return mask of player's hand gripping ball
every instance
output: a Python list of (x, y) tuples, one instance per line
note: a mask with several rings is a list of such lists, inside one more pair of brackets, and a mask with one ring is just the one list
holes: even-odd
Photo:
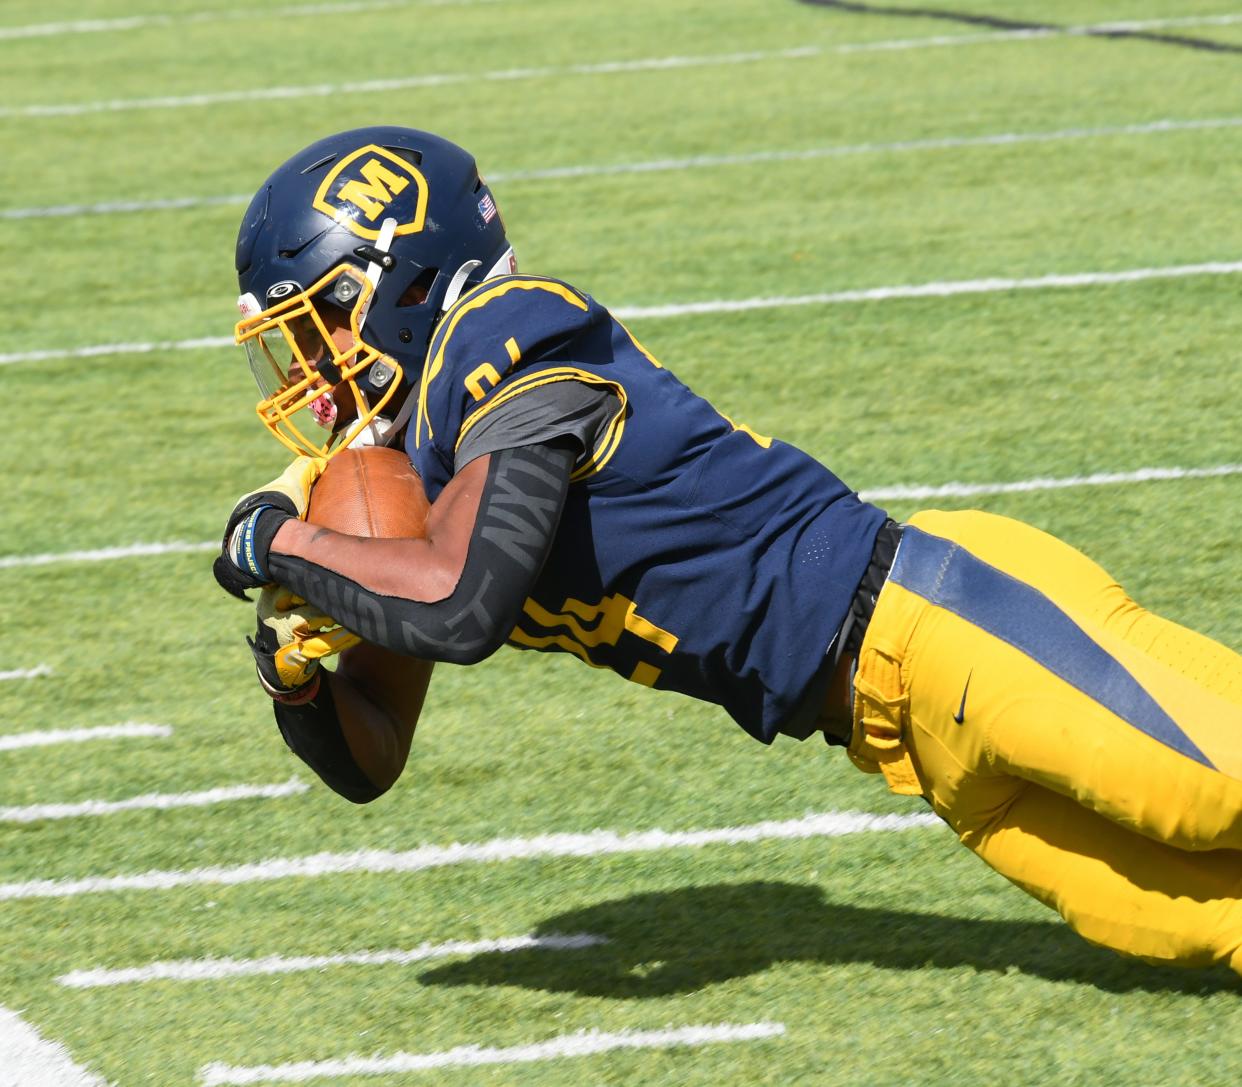
[[(366, 447), (356, 450), (343, 450), (330, 460), (314, 482), (305, 511), (306, 522), (350, 535), (378, 538), (423, 537), (429, 504), (419, 478), (402, 450), (383, 447)], [(320, 661), (359, 643), (359, 637), (339, 626), (334, 619), (281, 587), (267, 586), (258, 601), (258, 629), (252, 646), (262, 684), (272, 698), (295, 704), (315, 697)]]
[(267, 569), (267, 552), (280, 525), (291, 517), (303, 518), (306, 514), (312, 488), (327, 464), (325, 459), (299, 456), (272, 482), (238, 500), (226, 524), (221, 550), (213, 565), (213, 573), (222, 588), (241, 599), (248, 599), (245, 590), (262, 587), (270, 582)]

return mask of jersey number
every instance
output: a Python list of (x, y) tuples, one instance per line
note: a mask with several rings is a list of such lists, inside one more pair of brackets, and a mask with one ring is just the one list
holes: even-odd
[[(590, 650), (605, 646), (616, 647), (627, 632), (646, 644), (638, 648), (644, 657), (671, 653), (679, 641), (676, 636), (656, 626), (637, 614), (635, 602), (619, 594), (613, 594), (592, 605), (570, 598), (565, 601), (562, 614), (551, 612), (531, 599), (526, 600), (523, 611), (526, 618), (544, 629), (566, 628), (569, 632), (535, 636), (515, 627), (509, 641), (528, 648), (559, 648), (570, 652), (594, 667), (608, 668), (610, 664), (594, 659)], [(661, 668), (641, 659), (627, 678), (646, 686), (653, 686), (661, 673)]]

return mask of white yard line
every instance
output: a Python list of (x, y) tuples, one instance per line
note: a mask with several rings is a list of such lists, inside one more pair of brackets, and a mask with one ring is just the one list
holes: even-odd
[(220, 541), (188, 542), (175, 541), (167, 543), (140, 543), (109, 548), (29, 555), (14, 555), (0, 557), (0, 569), (72, 563), (104, 561), (156, 555), (196, 553), (219, 549)]
[(0, 672), (0, 682), (38, 678), (52, 675), (52, 669), (47, 664), (42, 664), (34, 668), (6, 671)]
[(81, 989), (160, 981), (200, 982), (250, 976), (284, 974), (349, 966), (406, 965), (445, 957), (494, 953), (510, 953), (527, 950), (563, 951), (584, 949), (609, 943), (606, 937), (589, 934), (551, 935), (529, 935), (491, 940), (457, 941), (421, 945), (411, 949), (398, 949), (315, 956), (272, 956), (256, 959), (207, 959), (162, 961), (131, 968), (102, 968), (74, 971), (56, 978), (62, 986)]
[(37, 731), (0, 735), (0, 751), (10, 751), (24, 748), (117, 739), (144, 738), (166, 738), (172, 735), (172, 728), (166, 725), (135, 723), (75, 729)]
[(523, 1046), (496, 1048), (471, 1045), (428, 1054), (398, 1053), (387, 1056), (353, 1056), (332, 1060), (292, 1062), (288, 1064), (241, 1067), (218, 1063), (206, 1065), (198, 1073), (204, 1087), (269, 1083), (296, 1083), (314, 1079), (398, 1074), (445, 1068), (519, 1064), (594, 1055), (617, 1050), (658, 1049), (763, 1040), (782, 1036), (786, 1029), (783, 1023), (760, 1022), (747, 1024), (724, 1024), (670, 1028), (655, 1031), (581, 1032)]
[(1177, 266), (1140, 268), (1111, 272), (1097, 272), (1062, 274), (1017, 278), (995, 277), (975, 280), (922, 283), (790, 296), (762, 297), (733, 300), (724, 299), (646, 307), (630, 307), (613, 311), (623, 320), (661, 319), (694, 315), (710, 315), (790, 307), (951, 297), (968, 295), (1103, 286), (1193, 277), (1242, 274), (1242, 260)]
[[(1118, 486), (1154, 482), (1242, 475), (1242, 464), (1231, 463), (1204, 467), (1146, 467), (1126, 472), (1105, 472), (1065, 477), (1038, 477), (1019, 481), (957, 482), (930, 485), (904, 484), (862, 489), (860, 496), (869, 501), (913, 500), (931, 498), (958, 498), (1098, 486)], [(220, 545), (213, 540), (198, 543), (138, 544), (93, 550), (0, 557), (0, 569), (116, 560), (156, 555), (193, 553), (217, 550)]]
[(346, 2), (297, 5), (256, 10), (252, 8), (194, 12), (177, 15), (169, 14), (153, 14), (107, 19), (75, 20), (50, 23), (0, 27), (0, 42), (91, 33), (115, 33), (152, 28), (180, 27), (211, 22), (264, 19), (282, 19), (361, 13), (405, 7), (427, 7), (460, 6), (495, 2), (499, 0), (355, 0), (351, 2)]
[(199, 792), (172, 794), (145, 794), (117, 801), (94, 800), (72, 803), (50, 803), (26, 806), (0, 807), (0, 822), (13, 822), (24, 823), (49, 820), (84, 817), (95, 817), (141, 810), (167, 810), (189, 807), (201, 807), (252, 799), (275, 799), (307, 792), (310, 787), (307, 783), (293, 779), (283, 783), (267, 785), (245, 785), (225, 786)]
[(975, 483), (953, 482), (940, 485), (900, 485), (859, 492), (860, 496), (869, 501), (920, 500), (946, 497), (957, 498), (1064, 489), (1088, 486), (1103, 486), (1186, 479), (1224, 477), (1242, 474), (1242, 464), (1227, 464), (1202, 468), (1146, 468), (1124, 473), (1103, 473), (1055, 478), (1046, 477), (1003, 483)]
[[(487, 177), (492, 184), (616, 176), (770, 163), (794, 162), (877, 154), (898, 154), (959, 149), (998, 147), (1066, 141), (1242, 128), (1242, 116), (1193, 119), (1162, 119), (1148, 122), (1027, 132), (1008, 132), (966, 136), (950, 136), (793, 149), (757, 151), (724, 155), (708, 154), (609, 164), (584, 164), (531, 170), (489, 171)], [(136, 201), (132, 200), (0, 209), (0, 220), (23, 220), (91, 215), (108, 215), (246, 205), (252, 197), (248, 194), (221, 195)]]
[[(402, 90), (494, 82), (513, 82), (737, 65), (871, 53), (968, 46), (1005, 42), (1026, 42), (1087, 35), (1111, 29), (1148, 30), (1168, 25), (1162, 20), (1101, 24), (1087, 24), (1057, 28), (918, 37), (892, 40), (803, 46), (722, 54), (678, 55), (570, 65), (479, 71), (447, 72), (373, 80), (272, 87), (183, 95), (10, 106), (0, 109), (0, 119), (61, 117), (139, 110), (197, 108), (230, 104), (385, 93)], [(1183, 18), (1177, 26), (1222, 25), (1242, 20), (1242, 15)]]
[(129, 875), (38, 880), (0, 885), (0, 900), (73, 897), (86, 894), (131, 890), (162, 890), (190, 886), (227, 886), (289, 879), (363, 873), (407, 873), (463, 864), (489, 864), (521, 859), (543, 859), (655, 852), (671, 849), (838, 836), (869, 832), (886, 832), (943, 825), (934, 815), (922, 813), (907, 815), (881, 815), (858, 812), (832, 812), (809, 815), (801, 819), (681, 832), (655, 831), (621, 833), (605, 830), (502, 839), (444, 846), (431, 845), (401, 852), (374, 850), (271, 859), (236, 866), (156, 871)]
[[(1087, 272), (1011, 278), (1003, 277), (897, 285), (801, 295), (712, 300), (654, 306), (620, 306), (611, 311), (622, 320), (651, 320), (783, 308), (952, 297), (982, 294), (1121, 285), (1142, 282), (1242, 274), (1242, 261), (1218, 261), (1186, 265), (1140, 268), (1108, 272)], [(93, 346), (0, 354), (0, 365), (90, 358), (116, 354), (165, 352), (233, 347), (232, 337), (213, 337), (179, 341), (103, 344)], [(8, 560), (0, 557), (0, 570)], [(184, 548), (184, 543), (169, 546)]]
[(396, 91), (484, 83), (512, 83), (586, 75), (591, 76), (725, 66), (799, 59), (822, 55), (821, 46), (802, 46), (776, 50), (761, 50), (720, 54), (657, 57), (585, 64), (479, 71), (461, 71), (338, 83), (268, 87), (177, 96), (100, 100), (87, 102), (0, 107), (0, 119), (65, 117), (129, 111), (198, 108), (222, 105), (363, 95), (389, 94)]
[(106, 1087), (105, 1080), (74, 1062), (62, 1044), (44, 1039), (38, 1031), (12, 1010), (0, 1006), (0, 1083), (6, 1087)]
[(179, 350), (214, 349), (235, 345), (233, 338), (221, 336), (163, 342), (124, 342), (65, 349), (54, 349), (5, 354), (0, 354), (0, 365), (19, 363), (49, 361), (64, 359), (82, 359), (119, 354), (141, 354)]
[[(0, 27), (0, 42), (43, 37), (58, 37), (88, 33), (118, 33), (135, 30), (193, 25), (221, 21), (254, 20), (254, 9), (226, 9), (217, 11), (192, 12), (179, 15), (153, 14), (107, 19), (78, 20)], [(494, 3), (498, 0), (345, 0), (345, 2), (296, 5), (267, 9), (261, 13), (263, 18), (280, 19), (369, 12), (405, 7), (468, 6), (481, 3)], [(1098, 31), (1117, 30), (1145, 30), (1234, 25), (1242, 20), (1242, 14), (1227, 14), (1214, 16), (1195, 16), (1098, 24), (1093, 28)], [(1046, 37), (1054, 31), (1020, 31), (1026, 36), (1036, 33)], [(1084, 30), (1066, 30), (1065, 34), (1081, 34)], [(859, 47), (866, 48), (867, 43), (859, 43)]]

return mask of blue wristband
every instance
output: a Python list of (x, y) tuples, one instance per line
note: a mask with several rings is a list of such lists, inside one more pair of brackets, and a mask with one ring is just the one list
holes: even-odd
[(235, 529), (230, 545), (230, 558), (239, 569), (258, 579), (265, 584), (270, 581), (270, 577), (259, 561), (255, 545), (255, 535), (258, 522), (264, 511), (277, 508), (272, 505), (266, 504), (255, 507)]

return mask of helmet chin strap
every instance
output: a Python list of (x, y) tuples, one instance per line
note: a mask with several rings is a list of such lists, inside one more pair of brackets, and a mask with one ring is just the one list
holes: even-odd
[[(359, 332), (364, 326), (371, 302), (376, 295), (383, 268), (379, 262), (371, 261), (368, 265), (365, 276), (371, 287), (371, 290), (358, 317)], [(374, 247), (380, 254), (388, 254), (398, 226), (396, 218), (388, 217), (383, 220)]]
[[(391, 444), (411, 417), (417, 402), (415, 387), (411, 386), (400, 409), (391, 420), (379, 415), (358, 433), (348, 444), (349, 448)], [(466, 262), (457, 270), (449, 284), (440, 311), (445, 312), (457, 301), (468, 278), (483, 263), (477, 259)], [(511, 246), (501, 256), (482, 278), (487, 279), (516, 271), (516, 259)], [(395, 233), (396, 223), (395, 219), (385, 219), (375, 247), (386, 253)], [(375, 288), (382, 270), (378, 264), (372, 262), (367, 269), (367, 277)]]
[[(369, 261), (365, 277), (371, 288), (358, 314), (357, 326), (359, 333), (364, 328), (371, 302), (375, 297), (384, 268), (379, 261)], [(378, 417), (365, 427), (348, 443), (349, 447), (379, 444), (386, 428), (378, 426), (383, 420)], [(398, 226), (397, 220), (391, 216), (383, 220), (375, 243), (374, 249), (381, 255), (388, 254)], [(360, 389), (354, 393), (364, 401), (369, 411), (369, 404), (365, 395)]]
[[(457, 269), (448, 286), (441, 307), (441, 312), (447, 311), (458, 300), (467, 281), (473, 272), (483, 264), (477, 259), (466, 262)], [(510, 246), (484, 275), (483, 280), (516, 271), (516, 260), (513, 250)]]
[(345, 447), (354, 449), (367, 446), (392, 444), (411, 417), (417, 401), (415, 386), (411, 386), (395, 416), (390, 419), (379, 414), (353, 438)]
[(448, 286), (441, 307), (441, 312), (445, 312), (457, 301), (466, 282), (472, 272), (481, 265), (481, 261), (476, 259), (465, 262), (457, 269)]

